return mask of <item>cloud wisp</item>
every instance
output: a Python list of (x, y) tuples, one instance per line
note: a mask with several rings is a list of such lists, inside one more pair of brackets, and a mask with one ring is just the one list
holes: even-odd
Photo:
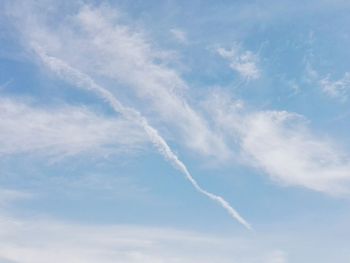
[(83, 153), (87, 153), (98, 152), (103, 155), (136, 150), (140, 149), (146, 142), (146, 136), (141, 128), (127, 121), (112, 117), (107, 118), (93, 112), (84, 107), (70, 106), (64, 105), (51, 109), (40, 107), (36, 107), (27, 102), (3, 97), (0, 100), (0, 155), (27, 154), (25, 153), (43, 154), (54, 157), (63, 156), (71, 156)]
[(170, 30), (170, 32), (177, 41), (182, 44), (188, 44), (188, 38), (186, 32), (182, 30), (177, 28), (174, 28)]
[(151, 141), (162, 155), (173, 165), (183, 173), (194, 188), (200, 193), (206, 196), (224, 208), (232, 218), (236, 220), (245, 227), (250, 230), (252, 229), (249, 223), (224, 199), (220, 196), (214, 194), (207, 191), (200, 186), (190, 173), (185, 165), (171, 149), (164, 139), (159, 134), (157, 130), (151, 126), (148, 122), (140, 113), (133, 109), (124, 106), (111, 92), (99, 85), (87, 75), (70, 66), (60, 59), (47, 55), (41, 47), (34, 46), (35, 51), (44, 63), (46, 65), (60, 76), (78, 87), (92, 91), (105, 100), (116, 112), (121, 114), (128, 120), (136, 123), (142, 127)]
[(294, 113), (283, 111), (249, 111), (243, 108), (236, 108), (235, 103), (222, 96), (218, 95), (211, 102), (210, 107), (215, 120), (222, 128), (225, 132), (227, 137), (231, 137), (238, 138), (238, 143), (243, 157), (249, 165), (254, 166), (268, 174), (272, 179), (284, 185), (301, 186), (314, 190), (334, 195), (348, 194), (350, 191), (350, 157), (334, 142), (325, 136), (317, 135), (311, 131), (303, 117)]
[(171, 52), (155, 47), (143, 31), (128, 24), (122, 22), (118, 10), (104, 5), (97, 7), (83, 5), (70, 16), (56, 19), (53, 27), (51, 20), (33, 6), (29, 6), (31, 13), (21, 7), (14, 8), (14, 20), (20, 24), (19, 31), (23, 35), (25, 44), (32, 42), (37, 43), (52, 55), (60, 58), (96, 79), (101, 79), (115, 85), (108, 85), (109, 91), (128, 96), (134, 107), (141, 108), (144, 115), (171, 130), (172, 134), (182, 145), (202, 155), (222, 160), (229, 157), (231, 153), (223, 141), (210, 127), (198, 110), (188, 103), (186, 96), (186, 92), (189, 88), (186, 82), (175, 69), (169, 66), (173, 63)]
[(258, 63), (258, 56), (252, 52), (248, 50), (244, 50), (237, 44), (230, 49), (226, 49), (221, 47), (216, 50), (219, 55), (224, 59), (228, 60), (230, 68), (234, 71), (238, 73), (241, 77), (247, 80), (255, 80), (259, 78), (261, 74), (260, 70), (257, 65)]
[(345, 72), (343, 76), (336, 80), (332, 79), (330, 75), (323, 76), (315, 69), (314, 69), (310, 63), (307, 63), (306, 68), (306, 74), (307, 80), (313, 84), (316, 84), (321, 90), (325, 94), (331, 98), (337, 99), (342, 102), (347, 102), (350, 92), (350, 72)]
[(323, 92), (332, 97), (340, 99), (342, 101), (346, 101), (348, 98), (350, 91), (350, 72), (346, 72), (343, 77), (337, 80), (333, 81), (328, 77), (319, 80), (319, 83), (321, 87)]
[(12, 216), (6, 217), (0, 216), (0, 262), (42, 263), (46, 262), (57, 263), (63, 262), (80, 263), (94, 263), (98, 262), (115, 263), (161, 263), (168, 262), (173, 263), (216, 262), (227, 263), (231, 262), (252, 263), (287, 263), (286, 254), (274, 248), (276, 241), (270, 236), (262, 241), (241, 236), (213, 235), (199, 232), (170, 228), (132, 225), (117, 225), (79, 224), (42, 218), (30, 219), (20, 219)]

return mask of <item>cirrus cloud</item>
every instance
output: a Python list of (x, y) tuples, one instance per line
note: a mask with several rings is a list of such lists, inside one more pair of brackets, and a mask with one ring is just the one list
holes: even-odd
[(307, 121), (303, 116), (285, 111), (250, 111), (244, 108), (241, 103), (235, 103), (217, 93), (209, 103), (210, 110), (213, 115), (215, 120), (227, 137), (235, 139), (242, 154), (247, 163), (266, 173), (274, 180), (285, 185), (302, 186), (314, 190), (332, 194), (348, 194), (350, 191), (350, 156), (335, 142), (325, 136), (318, 135), (308, 127)]
[(141, 129), (134, 124), (127, 121), (114, 117), (104, 117), (84, 107), (70, 106), (64, 106), (52, 109), (36, 107), (27, 103), (12, 99), (6, 98), (0, 98), (0, 155), (8, 155), (24, 153), (34, 153), (43, 154), (47, 156), (56, 156), (74, 155), (82, 153), (99, 154), (110, 154), (138, 150), (142, 148), (146, 143), (147, 139)]

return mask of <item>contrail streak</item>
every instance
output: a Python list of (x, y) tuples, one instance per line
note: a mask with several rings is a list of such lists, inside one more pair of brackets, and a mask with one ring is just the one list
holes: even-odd
[(137, 111), (131, 108), (123, 106), (123, 105), (111, 92), (95, 83), (96, 82), (87, 75), (72, 67), (63, 61), (55, 57), (47, 55), (41, 48), (36, 46), (34, 50), (48, 67), (60, 76), (79, 87), (90, 90), (98, 94), (102, 98), (117, 112), (123, 115), (127, 119), (137, 123), (142, 126), (148, 136), (157, 149), (170, 163), (184, 174), (187, 179), (198, 192), (206, 196), (220, 205), (228, 212), (230, 216), (236, 220), (248, 229), (252, 231), (252, 228), (248, 222), (222, 197), (209, 192), (202, 188), (192, 176), (183, 162), (179, 159), (166, 142), (159, 134), (157, 130), (151, 126), (145, 118)]

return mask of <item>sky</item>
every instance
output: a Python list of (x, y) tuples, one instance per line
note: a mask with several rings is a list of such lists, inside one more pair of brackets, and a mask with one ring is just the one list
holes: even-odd
[(348, 30), (350, 3), (344, 0), (275, 1), (179, 0), (156, 1), (96, 0), (2, 0), (0, 8), (0, 263), (82, 262), (145, 263), (212, 263), (273, 263), (350, 262), (349, 198), (350, 194), (350, 110), (350, 34)]

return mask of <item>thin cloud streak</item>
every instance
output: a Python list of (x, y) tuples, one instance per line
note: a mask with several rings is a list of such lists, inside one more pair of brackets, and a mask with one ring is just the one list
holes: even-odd
[[(74, 67), (97, 79), (118, 85), (107, 85), (109, 92), (116, 92), (120, 97), (127, 96), (133, 106), (141, 110), (143, 115), (172, 131), (171, 135), (187, 148), (206, 157), (214, 158), (218, 160), (227, 160), (232, 153), (223, 140), (211, 128), (199, 111), (189, 104), (187, 98), (187, 91), (190, 87), (177, 71), (171, 67), (173, 57), (170, 52), (156, 47), (144, 31), (123, 22), (117, 10), (110, 6), (104, 5), (96, 7), (82, 4), (72, 15), (67, 17), (57, 13), (58, 17), (52, 25), (51, 18), (32, 5), (23, 10), (22, 5), (14, 8), (13, 22), (19, 24), (17, 28), (23, 38), (24, 45), (27, 46), (29, 41), (40, 44), (48, 53), (65, 61)], [(42, 4), (43, 8), (48, 5)]]
[[(59, 263), (63, 262), (80, 263), (95, 263), (99, 262), (116, 263), (163, 263), (167, 262), (174, 263), (215, 262), (226, 263), (230, 262), (253, 263), (283, 263), (288, 262), (282, 251), (276, 250), (275, 245), (281, 238), (277, 237), (271, 237), (254, 239), (238, 234), (233, 236), (225, 235), (211, 235), (206, 233), (170, 228), (133, 225), (119, 225), (79, 224), (66, 221), (64, 222), (52, 219), (38, 218), (33, 219), (25, 218), (20, 219), (12, 216), (0, 216), (0, 263), (3, 258), (10, 262), (31, 263)], [(281, 261), (283, 255), (285, 260)]]
[(114, 154), (119, 152), (136, 151), (142, 148), (147, 139), (142, 129), (129, 122), (113, 117), (104, 117), (83, 107), (62, 105), (51, 108), (34, 106), (29, 103), (19, 99), (3, 97), (0, 100), (0, 156), (14, 155), (19, 154), (36, 154), (55, 157), (60, 156), (71, 156), (84, 153), (98, 153), (102, 155)]
[(253, 230), (248, 222), (224, 199), (222, 197), (209, 192), (203, 189), (192, 176), (185, 165), (174, 153), (163, 138), (159, 134), (157, 130), (151, 126), (148, 122), (140, 113), (133, 109), (123, 106), (121, 102), (117, 100), (115, 96), (111, 92), (95, 83), (89, 76), (68, 65), (59, 59), (48, 55), (44, 52), (42, 48), (34, 44), (34, 49), (44, 63), (52, 70), (60, 76), (81, 88), (93, 91), (106, 101), (115, 111), (123, 115), (127, 119), (141, 125), (149, 137), (151, 141), (165, 158), (185, 175), (188, 180), (197, 191), (214, 201), (225, 209), (229, 214), (233, 218), (249, 230)]

